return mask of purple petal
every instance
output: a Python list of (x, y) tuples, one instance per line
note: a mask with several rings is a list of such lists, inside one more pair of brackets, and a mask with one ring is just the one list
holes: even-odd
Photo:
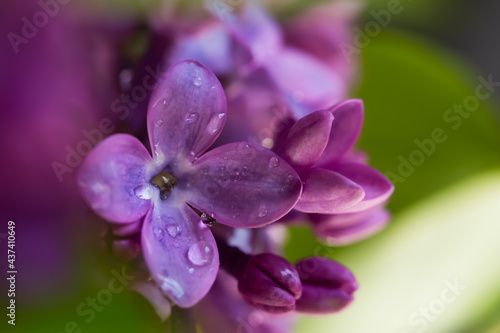
[(344, 212), (349, 208), (359, 203), (365, 195), (362, 187), (349, 179), (338, 173), (330, 170), (314, 168), (316, 169), (310, 169), (300, 174), (301, 179), (304, 184), (302, 196), (294, 208), (299, 211), (309, 213), (332, 214)]
[(219, 256), (217, 247), (211, 231), (201, 222), (199, 217), (191, 208), (184, 204), (175, 190), (168, 200), (157, 199), (145, 219), (142, 232), (142, 243), (144, 256), (152, 276), (158, 285), (169, 298), (178, 305), (183, 308), (191, 307), (206, 295), (215, 280), (219, 265)]
[(285, 49), (275, 56), (268, 59), (266, 63), (266, 68), (270, 76), (289, 104), (296, 118), (299, 119), (308, 114), (316, 110), (327, 109), (344, 98), (346, 88), (340, 77), (327, 66), (314, 58), (300, 51), (291, 49)]
[(186, 60), (173, 65), (164, 75), (153, 92), (148, 111), (148, 128), (152, 150), (158, 164), (163, 164), (186, 157), (193, 160), (206, 150), (217, 139), (225, 122), (227, 105), (223, 89), (215, 75), (197, 61), (191, 60)]
[(350, 151), (358, 138), (362, 128), (364, 113), (363, 103), (361, 100), (353, 99), (342, 102), (330, 109), (335, 118), (332, 125), (329, 142), (321, 158), (318, 163), (318, 165), (323, 165), (337, 161)]
[(315, 223), (314, 230), (318, 237), (322, 239), (326, 243), (333, 246), (342, 246), (351, 244), (363, 240), (372, 236), (382, 230), (387, 224), (390, 218), (390, 214), (384, 209), (369, 213), (368, 215), (363, 212), (357, 213), (333, 215), (319, 223)]
[(322, 154), (327, 145), (330, 135), (330, 131), (333, 119), (333, 115), (328, 111), (317, 111), (302, 118), (295, 123), (289, 131), (282, 146), (277, 148), (276, 152), (282, 157), (298, 172), (300, 172), (311, 167), (315, 164)]
[(222, 15), (218, 15), (221, 20), (231, 32), (239, 45), (247, 49), (250, 53), (252, 62), (256, 64), (260, 64), (270, 56), (277, 53), (282, 46), (282, 34), (280, 28), (266, 12), (256, 6), (248, 4), (243, 7), (240, 13), (234, 15), (227, 11)]
[(144, 146), (134, 137), (124, 134), (118, 134), (109, 137), (96, 146), (82, 163), (77, 177), (79, 189), (84, 199), (98, 215), (109, 221), (119, 223), (126, 223), (135, 222), (145, 215), (151, 205), (148, 194), (150, 177), (148, 165), (152, 163), (151, 157)]
[(234, 227), (247, 228), (264, 226), (279, 219), (292, 209), (301, 194), (301, 182), (296, 172), (288, 163), (269, 150), (261, 146), (249, 143), (234, 143), (219, 147), (205, 154), (194, 163), (195, 168), (188, 177), (192, 179), (192, 187), (198, 192), (189, 199), (189, 203), (201, 211), (210, 214), (215, 213), (214, 218), (220, 223)]
[(189, 59), (195, 59), (217, 74), (227, 74), (233, 68), (233, 59), (231, 53), (231, 42), (229, 34), (222, 24), (218, 23), (206, 24), (201, 29), (190, 35), (183, 36), (178, 39), (170, 57), (169, 63), (175, 63), (182, 60)]
[(273, 254), (268, 253), (264, 253), (253, 257), (249, 260), (238, 282), (238, 289), (247, 300), (252, 304), (259, 306), (264, 305), (263, 310), (271, 312), (287, 312), (294, 309), (295, 300), (299, 298), (302, 291), (302, 287), (299, 275), (294, 266), (284, 259)]
[(307, 313), (331, 313), (340, 311), (351, 303), (354, 298), (351, 294), (345, 291), (337, 289), (313, 285), (304, 285), (302, 296), (299, 300), (296, 301), (296, 311)]
[(336, 288), (352, 293), (358, 289), (356, 278), (350, 270), (344, 266), (334, 261), (327, 258), (316, 256), (318, 257), (312, 257), (301, 260), (296, 264), (296, 268), (300, 276), (302, 283), (313, 285), (319, 285), (327, 287)]
[(342, 213), (354, 213), (374, 207), (388, 200), (394, 191), (394, 187), (390, 180), (377, 170), (371, 167), (362, 164), (352, 163), (343, 163), (335, 166), (334, 170), (351, 180), (362, 187), (365, 193), (363, 200), (357, 204), (347, 209)]

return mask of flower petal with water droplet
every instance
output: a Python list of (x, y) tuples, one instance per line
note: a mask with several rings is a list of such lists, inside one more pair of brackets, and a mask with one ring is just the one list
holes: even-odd
[(178, 203), (182, 201), (179, 197), (185, 195), (180, 191), (174, 191), (168, 200), (156, 199), (151, 209), (145, 218), (142, 231), (142, 239), (143, 253), (154, 281), (173, 302), (184, 308), (191, 307), (206, 295), (213, 283), (218, 272), (219, 258), (217, 247), (211, 231), (200, 221), (200, 217), (187, 205)]
[[(194, 60), (186, 60), (173, 65), (163, 76), (152, 94), (148, 111), (148, 129), (151, 146), (155, 156), (161, 160), (161, 164), (166, 164), (171, 161), (181, 159), (186, 157), (193, 160), (210, 147), (217, 138), (224, 125), (226, 117), (220, 115), (225, 115), (227, 107), (225, 95), (222, 87), (215, 75), (202, 65)], [(155, 126), (159, 119), (163, 120), (161, 126)], [(207, 131), (208, 126), (211, 130)]]
[(97, 214), (109, 221), (119, 223), (128, 223), (136, 221), (145, 215), (150, 206), (150, 196), (143, 186), (149, 182), (148, 165), (152, 163), (152, 159), (144, 146), (134, 137), (124, 134), (118, 134), (109, 137), (96, 146), (84, 160), (78, 172), (77, 180), (80, 191), (85, 200), (94, 210)]
[(301, 194), (301, 182), (297, 174), (289, 164), (271, 151), (259, 145), (247, 143), (234, 143), (219, 147), (201, 156), (194, 164), (194, 169), (187, 174), (183, 176), (193, 180), (193, 191), (188, 199), (191, 205), (201, 211), (209, 209), (217, 214), (217, 222), (230, 226), (244, 228), (263, 226), (279, 219), (292, 209)]

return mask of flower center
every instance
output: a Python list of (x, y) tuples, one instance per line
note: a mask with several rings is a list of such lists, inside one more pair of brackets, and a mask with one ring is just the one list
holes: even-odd
[(159, 188), (160, 192), (160, 199), (165, 200), (168, 198), (178, 180), (173, 176), (165, 171), (162, 171), (161, 173), (156, 176), (151, 180), (151, 184), (152, 184)]

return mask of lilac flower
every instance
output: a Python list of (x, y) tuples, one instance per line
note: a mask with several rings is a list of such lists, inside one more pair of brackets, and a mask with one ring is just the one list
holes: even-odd
[(219, 256), (214, 237), (207, 226), (217, 222), (234, 227), (247, 228), (264, 226), (280, 218), (293, 208), (301, 193), (301, 183), (295, 171), (281, 158), (272, 152), (260, 146), (248, 143), (234, 143), (219, 147), (203, 154), (213, 144), (224, 125), (226, 114), (226, 101), (221, 85), (212, 73), (196, 61), (188, 60), (177, 63), (169, 69), (153, 92), (148, 111), (148, 129), (153, 158), (138, 140), (126, 134), (113, 135), (97, 146), (88, 156), (82, 165), (78, 177), (80, 189), (85, 199), (98, 214), (111, 222), (124, 224), (134, 223), (143, 218), (141, 237), (143, 254), (153, 278), (167, 296), (181, 307), (191, 307), (204, 297), (214, 282), (218, 270)]
[[(350, 5), (343, 2), (326, 11), (320, 8), (286, 23), (283, 30), (278, 23), (254, 3), (249, 0), (233, 11), (221, 10), (215, 5), (209, 7), (218, 21), (208, 20), (191, 31), (177, 34), (172, 51), (166, 53), (166, 62), (170, 64), (186, 58), (194, 58), (206, 65), (224, 80), (229, 102), (230, 113), (228, 119), (231, 125), (226, 127), (217, 144), (222, 144), (236, 139), (255, 142), (268, 148), (272, 147), (287, 118), (298, 119), (314, 111), (327, 108), (345, 98), (348, 86), (354, 75), (353, 63), (346, 65), (346, 60), (338, 48), (338, 43), (349, 39), (350, 23), (359, 6)], [(308, 43), (309, 36), (318, 34), (328, 42), (320, 48), (314, 43)], [(328, 23), (333, 24), (339, 29), (323, 29)], [(294, 28), (296, 22), (301, 26), (300, 33)], [(329, 31), (336, 31), (340, 33), (331, 35)], [(313, 20), (318, 24), (308, 24)], [(315, 16), (320, 16), (321, 22)]]
[[(315, 223), (315, 230), (321, 238), (332, 241), (331, 243), (337, 245), (359, 240), (372, 234), (382, 228), (388, 220), (388, 214), (381, 209), (395, 188), (388, 179), (378, 171), (366, 165), (362, 159), (352, 152), (352, 148), (360, 133), (364, 114), (362, 101), (358, 100), (348, 100), (334, 106), (328, 110), (315, 112), (299, 120), (288, 130), (283, 133), (275, 150), (281, 156), (298, 172), (304, 184), (303, 192), (299, 201), (294, 209), (304, 213), (323, 214), (311, 216)], [(346, 216), (338, 216), (333, 214), (351, 214)]]

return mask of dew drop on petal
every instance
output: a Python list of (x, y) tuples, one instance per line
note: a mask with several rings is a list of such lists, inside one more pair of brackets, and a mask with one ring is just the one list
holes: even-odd
[(261, 210), (258, 214), (258, 216), (262, 218), (263, 217), (267, 216), (268, 214), (268, 210), (266, 209)]
[(209, 171), (209, 166), (205, 165), (206, 166), (203, 166), (201, 170), (202, 170), (203, 174), (207, 175)]
[(163, 120), (162, 119), (158, 119), (155, 123), (156, 126), (158, 127), (162, 126), (163, 122)]
[(188, 271), (191, 275), (192, 274), (194, 273), (194, 268), (189, 268)]
[(158, 241), (162, 241), (164, 238), (164, 233), (162, 229), (158, 227), (154, 227), (153, 232), (155, 236), (155, 237)]
[(179, 234), (181, 230), (179, 226), (171, 224), (172, 225), (168, 225), (166, 228), (169, 235), (174, 238), (175, 237)]
[(189, 113), (191, 114), (187, 114), (185, 120), (186, 124), (190, 124), (193, 123), (198, 120), (199, 116), (199, 114), (197, 113)]
[(187, 256), (189, 261), (193, 264), (199, 266), (203, 266), (209, 264), (213, 260), (214, 252), (210, 244), (205, 241), (201, 241), (195, 244), (194, 244), (189, 248)]
[(147, 200), (152, 198), (152, 188), (147, 185), (139, 185), (134, 189), (134, 193), (138, 198), (142, 199)]
[(179, 248), (180, 247), (180, 243), (177, 241), (176, 241), (173, 243), (174, 247)]
[(277, 157), (272, 157), (269, 161), (269, 168), (271, 168), (278, 167), (279, 163), (279, 161)]
[(162, 291), (168, 295), (169, 294), (173, 295), (174, 297), (178, 299), (182, 297), (183, 296), (185, 292), (181, 285), (175, 280), (167, 277), (163, 279), (163, 282), (161, 286)]
[(215, 134), (216, 133), (220, 130), (221, 126), (220, 127), (221, 123), (220, 118), (216, 117), (212, 117), (208, 124), (207, 125), (206, 129), (207, 133), (211, 134)]
[(202, 79), (199, 77), (197, 78), (193, 81), (194, 85), (198, 87), (201, 86), (202, 82)]

